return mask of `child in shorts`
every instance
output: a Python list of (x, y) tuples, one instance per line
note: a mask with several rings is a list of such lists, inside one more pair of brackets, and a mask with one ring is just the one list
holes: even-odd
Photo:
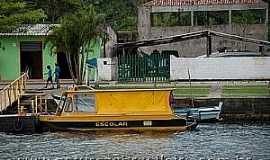
[(47, 73), (48, 77), (47, 82), (45, 87), (46, 89), (50, 81), (53, 89), (54, 88), (52, 76), (54, 76), (52, 74), (52, 70), (50, 65), (47, 66), (48, 72)]

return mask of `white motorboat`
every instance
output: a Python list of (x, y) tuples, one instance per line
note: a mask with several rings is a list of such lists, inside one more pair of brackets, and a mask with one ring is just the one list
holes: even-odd
[(194, 117), (200, 120), (201, 121), (217, 121), (221, 120), (220, 114), (222, 110), (222, 108), (223, 102), (220, 102), (218, 106), (199, 107), (198, 108), (182, 107), (175, 107), (174, 109), (174, 113), (179, 115), (188, 116)]

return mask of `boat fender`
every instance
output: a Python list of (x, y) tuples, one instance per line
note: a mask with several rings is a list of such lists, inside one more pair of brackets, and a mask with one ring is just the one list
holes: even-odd
[(199, 112), (199, 116), (198, 119), (201, 120), (201, 111), (197, 111)]
[(188, 110), (187, 113), (187, 117), (191, 116), (192, 114), (190, 110)]
[(23, 131), (24, 127), (24, 123), (23, 120), (24, 119), (18, 118), (15, 122), (13, 126), (13, 130), (16, 132), (20, 132)]

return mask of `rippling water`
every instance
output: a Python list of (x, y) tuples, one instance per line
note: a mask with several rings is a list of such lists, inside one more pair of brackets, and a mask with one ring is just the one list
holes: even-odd
[(81, 159), (86, 158), (129, 159), (164, 159), (168, 158), (175, 159), (236, 159), (240, 160), (253, 159), (270, 159), (270, 125), (249, 125), (215, 124), (204, 124), (199, 126), (196, 131), (181, 133), (158, 133), (154, 132), (148, 133), (101, 133), (97, 134), (73, 133), (47, 133), (39, 135), (30, 135), (20, 136), (0, 134), (0, 159), (13, 159), (24, 158), (33, 159), (40, 158), (53, 159), (72, 158)]

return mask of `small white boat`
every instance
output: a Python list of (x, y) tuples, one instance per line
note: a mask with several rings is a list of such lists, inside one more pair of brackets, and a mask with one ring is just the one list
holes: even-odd
[(221, 120), (220, 115), (222, 108), (223, 102), (220, 102), (218, 106), (200, 107), (196, 108), (192, 108), (184, 107), (186, 108), (180, 107), (175, 107), (174, 109), (174, 113), (178, 115), (187, 116), (193, 117), (199, 119), (199, 121), (217, 121)]

